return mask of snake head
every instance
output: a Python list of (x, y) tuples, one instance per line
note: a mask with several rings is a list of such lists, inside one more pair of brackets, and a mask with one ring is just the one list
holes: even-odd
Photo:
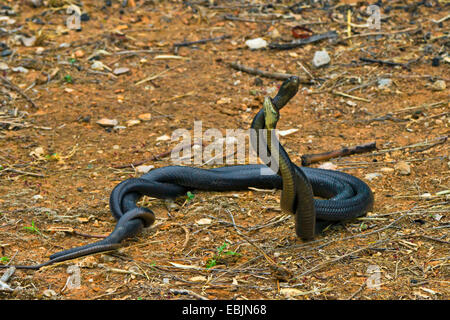
[(269, 97), (265, 97), (263, 104), (265, 119), (265, 124), (267, 129), (275, 129), (280, 116), (280, 114), (278, 110), (272, 102), (272, 99)]
[(279, 110), (286, 105), (289, 100), (293, 97), (295, 96), (298, 91), (300, 82), (299, 78), (296, 76), (292, 76), (285, 80), (280, 87), (280, 88), (277, 94), (273, 99), (273, 103), (278, 110)]

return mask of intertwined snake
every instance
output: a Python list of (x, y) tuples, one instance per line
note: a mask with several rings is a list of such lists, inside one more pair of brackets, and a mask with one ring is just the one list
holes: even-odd
[[(277, 162), (279, 170), (270, 174), (262, 174), (262, 170), (267, 169), (267, 165), (240, 165), (206, 169), (184, 166), (169, 166), (155, 169), (139, 178), (128, 179), (118, 184), (113, 190), (110, 196), (110, 210), (118, 222), (112, 233), (104, 239), (97, 242), (63, 251), (52, 255), (48, 261), (38, 265), (30, 266), (19, 265), (14, 267), (22, 269), (38, 269), (47, 265), (95, 253), (117, 249), (125, 238), (134, 236), (144, 227), (152, 225), (156, 217), (150, 209), (137, 206), (137, 202), (143, 195), (164, 199), (171, 199), (184, 195), (191, 190), (216, 191), (232, 191), (245, 190), (251, 187), (267, 189), (282, 189), (281, 202), (281, 209), (294, 215), (296, 235), (306, 240), (311, 239), (320, 231), (323, 226), (332, 222), (352, 219), (364, 215), (373, 207), (373, 195), (367, 184), (355, 177), (342, 172), (296, 166), (289, 158), (288, 154), (273, 134), (279, 118), (279, 112), (298, 91), (299, 81), (298, 77), (291, 77), (282, 84), (278, 93), (274, 98), (265, 97), (263, 107), (255, 116), (251, 126), (257, 154), (261, 143), (266, 146), (269, 156), (269, 163)], [(266, 139), (260, 139), (265, 136), (256, 133), (261, 131), (265, 133)], [(315, 199), (314, 195), (325, 199)]]

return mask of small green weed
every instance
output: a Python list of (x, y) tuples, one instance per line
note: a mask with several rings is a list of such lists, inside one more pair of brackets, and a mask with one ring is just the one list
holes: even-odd
[(32, 232), (34, 232), (40, 234), (40, 233), (39, 229), (35, 226), (35, 222), (33, 220), (32, 223), (31, 227), (27, 226), (23, 227), (23, 229), (28, 230)]
[(195, 195), (189, 191), (186, 193), (186, 194), (187, 201), (190, 201), (194, 199)]
[(71, 75), (67, 75), (64, 77), (64, 81), (67, 83), (73, 83), (73, 79)]
[(234, 256), (238, 256), (242, 255), (234, 251), (229, 250), (225, 250), (227, 247), (228, 245), (225, 241), (219, 248), (218, 246), (217, 252), (214, 256), (207, 261), (206, 266), (207, 269), (214, 267), (216, 264), (217, 266), (217, 261), (225, 255)]

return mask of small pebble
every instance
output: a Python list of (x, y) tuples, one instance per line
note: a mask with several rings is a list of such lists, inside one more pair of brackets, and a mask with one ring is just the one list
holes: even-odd
[(303, 294), (303, 291), (293, 288), (284, 288), (280, 289), (280, 294), (286, 297), (287, 298), (292, 298), (297, 296)]
[(206, 282), (207, 280), (208, 279), (204, 276), (203, 276), (199, 275), (201, 276), (196, 276), (189, 278), (189, 281), (196, 282)]
[(82, 13), (80, 17), (80, 20), (83, 22), (89, 21), (90, 19), (90, 15), (89, 17), (88, 13)]
[(442, 91), (446, 89), (446, 82), (443, 80), (439, 80), (435, 81), (432, 85), (431, 88), (436, 91)]
[(158, 141), (166, 141), (170, 140), (170, 137), (168, 135), (164, 135), (159, 137), (155, 140)]
[(130, 121), (129, 119), (126, 123), (128, 127), (130, 127), (140, 124), (141, 122), (140, 120), (132, 119)]
[(223, 104), (228, 104), (232, 102), (232, 99), (228, 97), (224, 97), (220, 98), (220, 99), (216, 101), (216, 104), (220, 105)]
[(81, 49), (79, 49), (75, 51), (74, 54), (76, 58), (81, 58), (85, 56), (85, 52)]
[(138, 118), (143, 121), (149, 121), (153, 118), (152, 117), (150, 113), (146, 113), (138, 115)]
[(325, 65), (329, 63), (330, 63), (331, 59), (327, 51), (316, 51), (312, 62), (315, 67), (317, 68)]
[(136, 169), (137, 172), (140, 173), (144, 174), (148, 172), (155, 167), (152, 165), (139, 165), (141, 166), (137, 166)]
[(280, 130), (276, 133), (278, 133), (280, 137), (281, 136), (283, 137), (294, 133), (300, 130), (296, 128), (291, 128), (293, 129), (281, 130)]
[(331, 162), (326, 162), (322, 164), (318, 167), (321, 169), (333, 170), (337, 170), (337, 165), (336, 165)]
[(438, 67), (440, 64), (440, 57), (434, 57), (432, 60), (432, 66), (434, 67)]
[(121, 67), (114, 69), (113, 73), (115, 74), (113, 75), (119, 75), (124, 74), (130, 72), (130, 69), (125, 67)]
[(46, 297), (51, 297), (56, 296), (56, 292), (55, 291), (50, 289), (47, 289), (43, 291), (43, 295)]
[(37, 38), (34, 36), (29, 37), (29, 38), (22, 36), (21, 35), (20, 39), (23, 45), (27, 47), (31, 47), (34, 46), (35, 43)]
[(179, 208), (178, 204), (175, 203), (174, 200), (170, 199), (165, 199), (165, 204), (168, 211), (178, 210)]
[(27, 3), (31, 6), (36, 7), (36, 8), (41, 6), (42, 4), (42, 0), (28, 0)]
[(12, 68), (10, 69), (14, 72), (27, 73), (29, 72), (29, 70), (23, 67), (22, 68), (21, 66)]
[(117, 126), (118, 122), (118, 120), (114, 119), (109, 119), (103, 118), (99, 120), (96, 123), (104, 127), (112, 127)]
[(388, 78), (380, 78), (382, 79), (378, 79), (377, 84), (378, 82), (378, 88), (387, 88), (391, 86), (392, 82), (392, 80)]
[(198, 220), (197, 219), (196, 224), (201, 225), (208, 225), (212, 223), (212, 220), (208, 218), (203, 218)]
[(370, 173), (365, 175), (365, 179), (370, 180), (368, 181), (372, 181), (374, 179), (382, 176), (382, 174), (378, 173)]
[(256, 39), (251, 39), (246, 41), (245, 43), (251, 50), (255, 50), (267, 47), (268, 44), (267, 41), (261, 38), (254, 38)]
[(422, 198), (428, 199), (432, 197), (431, 193), (424, 193), (419, 196)]
[(12, 54), (12, 51), (10, 49), (6, 49), (2, 51), (0, 55), (3, 57), (8, 56)]
[(345, 102), (347, 103), (346, 104), (352, 107), (356, 107), (357, 105), (358, 104), (350, 100), (349, 100)]
[(395, 170), (392, 168), (388, 167), (384, 167), (380, 169), (380, 172), (387, 173), (393, 173)]
[(400, 173), (402, 175), (409, 175), (411, 173), (411, 169), (409, 164), (408, 163), (404, 161), (400, 161), (395, 165), (394, 169)]
[(279, 31), (275, 28), (273, 30), (269, 32), (269, 35), (271, 39), (277, 39), (281, 37), (281, 35)]
[(111, 71), (111, 69), (105, 65), (100, 61), (94, 61), (90, 68), (93, 70), (100, 71), (102, 71), (106, 69), (107, 70)]

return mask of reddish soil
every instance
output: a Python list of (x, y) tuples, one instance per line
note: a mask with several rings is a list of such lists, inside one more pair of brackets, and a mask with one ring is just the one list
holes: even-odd
[[(31, 7), (24, 2), (6, 1), (16, 12), (14, 24), (4, 26), (8, 31), (22, 26), (22, 30), (0, 36), (15, 53), (1, 58), (10, 68), (2, 73), (36, 103), (36, 109), (9, 86), (2, 87), (1, 121), (15, 122), (0, 126), (0, 256), (5, 264), (36, 264), (47, 260), (50, 254), (97, 240), (67, 232), (71, 230), (91, 235), (108, 235), (116, 225), (108, 206), (109, 193), (121, 180), (142, 175), (131, 167), (119, 169), (115, 167), (135, 163), (170, 150), (179, 142), (159, 138), (181, 128), (193, 131), (194, 121), (202, 121), (203, 129), (248, 129), (265, 95), (273, 95), (281, 81), (233, 70), (228, 63), (236, 61), (265, 71), (295, 74), (307, 79), (304, 66), (316, 81), (310, 85), (305, 84), (284, 109), (277, 129), (300, 129), (280, 139), (294, 162), (299, 163), (301, 154), (318, 153), (375, 141), (378, 151), (330, 160), (337, 168), (367, 181), (376, 196), (373, 212), (363, 219), (333, 226), (309, 243), (295, 237), (293, 218), (285, 218), (279, 207), (280, 191), (255, 191), (218, 193), (196, 192), (193, 200), (180, 199), (170, 213), (164, 201), (145, 197), (141, 203), (154, 209), (157, 219), (154, 225), (126, 243), (118, 252), (89, 256), (32, 271), (17, 270), (8, 282), (14, 292), (0, 291), (0, 299), (197, 299), (199, 295), (211, 299), (449, 299), (448, 225), (450, 160), (448, 155), (449, 113), (449, 90), (438, 86), (449, 82), (448, 21), (434, 23), (448, 14), (448, 7), (431, 0), (432, 6), (420, 6), (413, 10), (392, 9), (381, 22), (384, 36), (364, 36), (368, 28), (353, 27), (350, 42), (347, 37), (346, 12), (334, 7), (332, 20), (318, 8), (306, 8), (292, 19), (274, 16), (288, 13), (288, 1), (272, 8), (243, 16), (252, 8), (221, 0), (214, 5), (185, 5), (180, 1), (135, 1), (135, 6), (122, 8), (119, 0), (107, 7), (104, 1), (85, 0), (81, 11), (89, 14), (89, 21), (81, 21), (82, 31), (65, 30), (66, 7)], [(316, 34), (336, 29), (339, 41), (321, 41), (289, 50), (248, 50), (244, 40), (263, 37), (270, 42), (292, 41), (292, 27), (305, 22), (324, 22), (307, 25)], [(154, 59), (159, 55), (175, 55), (172, 44), (215, 37), (229, 34), (228, 39), (179, 48), (177, 55), (184, 59)], [(98, 50), (108, 51), (98, 59), (112, 70), (124, 66), (131, 71), (115, 76), (107, 70), (93, 72), (90, 58)], [(68, 267), (77, 264), (82, 285), (75, 289), (67, 288)], [(324, 49), (330, 54), (331, 63), (319, 69), (311, 65), (315, 52)], [(38, 42), (28, 48), (13, 38), (17, 35), (38, 35)], [(117, 119), (123, 129), (106, 129), (95, 122), (103, 118)], [(377, 267), (380, 287), (367, 286), (370, 265)], [(364, 8), (353, 4), (354, 24), (365, 24)], [(396, 66), (359, 61), (360, 56), (405, 64)], [(148, 112), (152, 119), (128, 127), (126, 122)], [(171, 165), (170, 156), (143, 164), (159, 167)], [(225, 242), (228, 254), (222, 253), (212, 268), (206, 266)], [(252, 22), (223, 19), (225, 14), (265, 21)], [(377, 81), (383, 78), (392, 79), (390, 85), (382, 89)], [(18, 65), (27, 68), (28, 73), (12, 72)], [(441, 56), (439, 66), (432, 66), (432, 59)], [(401, 165), (410, 168), (410, 174), (401, 173)], [(290, 275), (280, 274), (280, 267), (290, 271)], [(271, 39), (275, 29), (281, 38)], [(380, 174), (370, 181), (367, 174)], [(155, 79), (135, 84), (153, 75)], [(191, 294), (183, 295), (180, 290), (190, 290)], [(391, 113), (393, 118), (377, 119)], [(411, 29), (407, 34), (395, 31)], [(398, 6), (413, 3), (401, 1)]]

